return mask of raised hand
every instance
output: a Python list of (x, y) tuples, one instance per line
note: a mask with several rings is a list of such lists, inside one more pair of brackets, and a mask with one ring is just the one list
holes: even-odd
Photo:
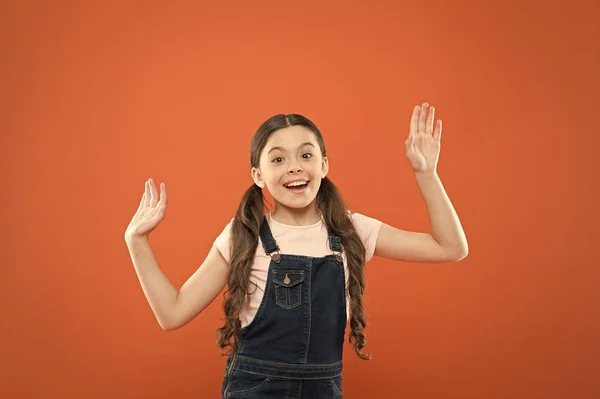
[(160, 189), (160, 198), (158, 198), (157, 190), (152, 179), (148, 179), (145, 183), (145, 191), (143, 195), (139, 206), (136, 212), (126, 230), (125, 235), (125, 240), (137, 237), (147, 237), (158, 225), (163, 219), (165, 215), (165, 211), (167, 203), (167, 196), (165, 184), (161, 182)]
[(437, 173), (437, 164), (439, 159), (440, 147), (440, 141), (442, 130), (442, 121), (438, 120), (434, 128), (434, 122), (435, 108), (424, 102), (422, 107), (416, 106), (413, 111), (412, 117), (410, 123), (410, 133), (408, 137), (405, 141), (405, 147), (406, 155), (413, 168), (416, 173)]

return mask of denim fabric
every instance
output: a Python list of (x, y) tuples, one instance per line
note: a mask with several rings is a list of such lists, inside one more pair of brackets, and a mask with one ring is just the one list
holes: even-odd
[(342, 398), (342, 356), (345, 328), (347, 323), (345, 281), (341, 239), (328, 228), (328, 242), (333, 254), (321, 257), (279, 254), (280, 249), (274, 239), (265, 216), (261, 225), (260, 235), (264, 250), (271, 258), (264, 295), (254, 319), (242, 329), (242, 339), (238, 351), (228, 358), (222, 385), (222, 397), (255, 399), (270, 398), (309, 399)]

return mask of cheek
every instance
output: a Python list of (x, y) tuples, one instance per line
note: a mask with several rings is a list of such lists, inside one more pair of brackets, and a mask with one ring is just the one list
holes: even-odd
[(277, 187), (281, 185), (279, 182), (281, 181), (282, 177), (275, 174), (270, 174), (268, 175), (263, 177), (264, 180), (269, 187)]

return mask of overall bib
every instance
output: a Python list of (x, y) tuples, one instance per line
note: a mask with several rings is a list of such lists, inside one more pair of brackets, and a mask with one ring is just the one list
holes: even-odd
[(342, 357), (345, 329), (347, 322), (345, 282), (341, 238), (335, 235), (327, 225), (329, 248), (335, 253), (322, 257), (280, 254), (265, 216), (260, 227), (260, 236), (264, 250), (271, 258), (264, 295), (254, 319), (241, 330), (242, 338), (238, 351), (228, 358), (221, 390), (223, 399), (236, 398), (258, 399), (266, 398), (289, 399), (309, 399), (342, 398)]

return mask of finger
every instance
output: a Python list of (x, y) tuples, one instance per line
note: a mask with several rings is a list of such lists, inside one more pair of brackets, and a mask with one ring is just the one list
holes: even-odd
[(144, 193), (141, 198), (141, 200), (138, 208), (136, 212), (136, 213), (140, 211), (144, 206), (145, 200), (145, 193)]
[(410, 134), (413, 135), (417, 133), (418, 129), (418, 121), (420, 109), (420, 106), (417, 105), (413, 110), (413, 112), (410, 123)]
[(442, 121), (440, 120), (438, 120), (436, 127), (436, 128), (433, 135), (434, 139), (439, 141), (441, 139), (442, 129)]
[(161, 191), (160, 195), (160, 199), (159, 203), (164, 206), (166, 206), (167, 202), (167, 198), (166, 187), (164, 183), (161, 183), (160, 186)]
[(145, 199), (144, 206), (149, 206), (150, 202), (150, 194), (149, 183), (147, 180), (145, 183)]
[(426, 118), (428, 110), (428, 105), (425, 101), (425, 103), (423, 103), (419, 117), (418, 132), (420, 133), (424, 133), (425, 131), (425, 126)]
[(435, 108), (432, 106), (431, 105), (429, 112), (426, 123), (426, 128), (425, 132), (429, 135), (431, 135), (433, 131), (433, 127), (435, 114)]
[(149, 179), (150, 193), (150, 205), (154, 207), (156, 204), (158, 200), (157, 196), (157, 192), (153, 179)]

